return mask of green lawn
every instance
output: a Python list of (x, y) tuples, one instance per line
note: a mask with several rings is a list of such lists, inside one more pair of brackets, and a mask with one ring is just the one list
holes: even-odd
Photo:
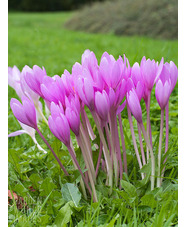
[[(108, 196), (108, 188), (100, 184), (96, 188), (99, 195), (99, 203), (94, 204), (90, 201), (81, 200), (77, 208), (72, 203), (61, 196), (61, 190), (66, 182), (74, 183), (79, 174), (71, 168), (71, 178), (67, 179), (64, 178), (57, 163), (53, 158), (51, 154), (44, 155), (39, 152), (28, 135), (23, 135), (9, 139), (9, 188), (27, 200), (28, 207), (21, 210), (16, 209), (15, 203), (9, 209), (9, 226), (76, 226), (80, 227), (87, 226), (98, 226), (102, 227), (109, 223), (109, 226), (159, 226), (166, 226), (177, 225), (177, 115), (178, 117), (177, 108), (178, 103), (177, 96), (177, 85), (171, 97), (170, 108), (170, 148), (166, 174), (167, 179), (165, 180), (162, 188), (149, 192), (147, 185), (140, 184), (136, 158), (134, 154), (132, 145), (128, 141), (127, 145), (127, 159), (129, 163), (129, 175), (127, 180), (134, 186), (130, 185), (132, 192), (128, 191), (128, 193), (115, 189), (111, 197)], [(9, 13), (8, 54), (8, 63), (11, 68), (14, 64), (21, 70), (26, 64), (31, 67), (35, 64), (45, 67), (48, 75), (52, 76), (56, 74), (61, 75), (65, 69), (71, 71), (72, 66), (76, 61), (80, 62), (81, 56), (85, 49), (93, 50), (99, 60), (104, 50), (116, 57), (125, 53), (132, 65), (136, 61), (140, 62), (143, 56), (160, 61), (163, 56), (166, 61), (174, 61), (177, 65), (178, 61), (178, 41), (156, 40), (143, 37), (119, 37), (109, 34), (90, 34), (82, 32), (72, 31), (63, 28), (63, 23), (72, 16), (72, 13)], [(158, 135), (160, 120), (160, 109), (156, 101), (153, 92), (152, 99), (151, 118), (154, 141), (158, 147), (158, 140), (154, 140)], [(51, 138), (50, 142), (53, 148), (59, 155), (64, 165), (70, 162), (67, 152), (61, 148), (61, 143), (52, 136), (48, 129), (43, 124), (43, 133)], [(9, 107), (9, 133), (21, 129)], [(9, 87), (9, 98), (17, 96), (13, 90)], [(127, 118), (124, 111), (123, 116), (123, 122), (128, 127)], [(40, 139), (37, 135), (38, 142), (46, 149), (47, 149)], [(103, 180), (105, 176), (100, 174), (99, 179), (99, 183)], [(126, 135), (131, 139), (130, 131), (126, 131)], [(35, 192), (28, 188), (34, 186)], [(77, 148), (77, 155), (81, 156)]]

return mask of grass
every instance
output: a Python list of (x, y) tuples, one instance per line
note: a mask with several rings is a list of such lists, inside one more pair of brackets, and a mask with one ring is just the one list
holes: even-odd
[[(75, 183), (79, 182), (79, 173), (73, 169), (67, 152), (58, 140), (53, 137), (46, 126), (42, 125), (43, 132), (47, 137), (51, 135), (50, 142), (55, 151), (59, 154), (63, 164), (66, 165), (71, 174), (70, 178), (66, 179), (50, 153), (46, 155), (42, 154), (33, 144), (32, 140), (26, 134), (9, 139), (9, 189), (15, 192), (19, 195), (24, 198), (28, 206), (18, 210), (14, 201), (9, 210), (9, 226), (76, 226), (80, 227), (85, 226), (106, 226), (106, 222), (110, 226), (177, 226), (177, 114), (177, 86), (171, 96), (170, 107), (170, 131), (169, 156), (167, 164), (166, 178), (161, 189), (157, 189), (152, 192), (149, 191), (149, 184), (143, 184), (139, 180), (139, 176), (136, 159), (132, 148), (130, 131), (126, 130), (125, 134), (129, 139), (126, 144), (129, 167), (129, 176), (122, 179), (129, 182), (128, 186), (135, 194), (127, 193), (122, 190), (115, 189), (111, 197), (108, 196), (108, 189), (100, 183), (97, 187), (99, 198), (98, 204), (85, 201), (82, 197), (76, 208), (71, 201), (65, 200), (61, 193), (61, 189), (65, 187), (66, 183)], [(178, 45), (177, 41), (158, 40), (142, 37), (118, 37), (114, 35), (94, 34), (67, 30), (63, 26), (66, 20), (72, 17), (74, 13), (9, 13), (9, 45), (8, 56), (9, 66), (15, 65), (21, 70), (26, 64), (31, 67), (35, 64), (40, 66), (44, 66), (48, 74), (52, 76), (55, 74), (61, 75), (65, 69), (70, 71), (74, 63), (81, 60), (81, 54), (87, 49), (93, 50), (99, 60), (104, 50), (116, 57), (125, 53), (132, 65), (136, 61), (140, 61), (144, 55), (160, 62), (162, 55), (167, 62), (171, 60), (178, 64)], [(160, 121), (160, 109), (156, 101), (153, 92), (151, 107), (151, 117), (154, 142), (158, 147), (158, 133)], [(19, 129), (20, 127), (11, 112), (9, 107), (9, 133)], [(16, 97), (15, 91), (9, 87), (9, 102), (11, 97)], [(124, 124), (129, 128), (125, 111), (122, 114)], [(98, 181), (101, 182), (105, 180), (104, 173), (100, 173)], [(36, 135), (39, 142), (45, 150), (47, 149), (40, 139)], [(76, 148), (77, 155), (81, 161), (80, 151)], [(36, 191), (30, 190), (31, 185)], [(144, 171), (148, 171), (148, 165)]]

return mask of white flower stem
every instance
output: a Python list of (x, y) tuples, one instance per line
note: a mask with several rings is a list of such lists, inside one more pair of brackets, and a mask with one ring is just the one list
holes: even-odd
[[(169, 135), (169, 102), (168, 102), (165, 108), (166, 122), (166, 135), (165, 150), (165, 155), (168, 150)], [(165, 166), (162, 171), (161, 182), (162, 183), (164, 175), (165, 170)], [(167, 156), (164, 161), (164, 165), (165, 164), (167, 160)]]
[(95, 111), (92, 111), (92, 115), (96, 124), (100, 137), (101, 141), (103, 145), (103, 151), (106, 163), (107, 170), (109, 178), (109, 185), (111, 188), (112, 191), (113, 181), (113, 171), (111, 162), (109, 153), (106, 142), (104, 136), (103, 132), (100, 125), (99, 119)]
[[(134, 130), (132, 120), (131, 112), (128, 106), (127, 107), (128, 113), (128, 117), (131, 131), (133, 143), (137, 159), (139, 166), (140, 170), (142, 168), (142, 164), (139, 153), (137, 146), (137, 143), (136, 142)], [(144, 173), (141, 173), (142, 179), (144, 179)]]
[(161, 154), (162, 142), (163, 132), (164, 116), (164, 109), (162, 109), (161, 112), (161, 118), (160, 129), (159, 144), (158, 159), (158, 172), (157, 183), (157, 187), (160, 187), (161, 185), (161, 174), (160, 170), (161, 166)]
[(127, 175), (128, 170), (127, 172), (127, 162), (126, 149), (124, 137), (123, 127), (122, 126), (121, 113), (119, 113), (118, 116), (120, 131), (121, 140), (122, 144), (123, 154), (124, 170)]
[(152, 147), (150, 143), (149, 139), (144, 127), (143, 123), (144, 122), (140, 123), (140, 126), (145, 140), (148, 147), (150, 151), (151, 159), (151, 190), (155, 189), (154, 188), (155, 180), (155, 158), (153, 152)]
[(48, 125), (48, 122), (46, 118), (43, 113), (39, 107), (39, 105), (35, 105), (36, 108), (39, 113), (43, 119), (46, 124)]

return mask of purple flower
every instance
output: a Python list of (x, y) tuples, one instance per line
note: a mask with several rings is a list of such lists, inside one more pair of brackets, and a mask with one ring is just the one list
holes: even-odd
[(57, 104), (59, 104), (59, 102), (61, 102), (63, 106), (65, 103), (65, 88), (62, 79), (57, 75), (56, 75), (52, 78), (48, 76), (45, 76), (42, 82), (41, 87), (41, 91), (45, 100), (47, 100), (49, 102), (53, 102)]
[(24, 95), (33, 100), (34, 104), (37, 105), (38, 105), (38, 103), (40, 96), (34, 91), (30, 88), (25, 80), (25, 75), (28, 73), (32, 73), (32, 69), (26, 65), (22, 70), (20, 77), (20, 82), (22, 90), (24, 93)]
[(68, 121), (69, 125), (71, 129), (77, 137), (79, 135), (80, 125), (80, 113), (79, 115), (78, 111), (74, 111), (72, 108), (68, 107), (67, 107), (65, 111), (65, 115)]
[(34, 64), (33, 69), (29, 68), (28, 66), (26, 67), (30, 69), (28, 70), (27, 68), (27, 70), (24, 75), (24, 78), (26, 82), (30, 88), (31, 89), (40, 96), (42, 97), (43, 96), (41, 90), (40, 86), (44, 77), (46, 76), (46, 72), (44, 68), (44, 66), (42, 70), (39, 66), (35, 65)]
[(76, 87), (76, 91), (77, 91), (79, 97), (85, 105), (87, 105), (90, 110), (93, 110), (94, 108), (94, 90), (92, 82), (87, 78), (79, 78), (77, 81)]
[(102, 120), (107, 121), (108, 117), (108, 115), (110, 108), (109, 98), (105, 90), (104, 90), (101, 92), (97, 91), (95, 94), (95, 104), (96, 110), (99, 116)]
[(127, 97), (127, 103), (132, 113), (136, 120), (140, 123), (142, 122), (142, 112), (139, 99), (137, 95), (135, 90), (133, 88), (128, 92), (127, 93), (126, 99)]
[(170, 62), (170, 65), (169, 63), (165, 63), (157, 81), (155, 91), (156, 98), (162, 110), (163, 109), (164, 109), (168, 102), (170, 95), (174, 88), (177, 81), (178, 73), (177, 68), (173, 62)]
[(16, 99), (12, 98), (10, 102), (10, 105), (14, 115), (17, 119), (18, 120), (24, 124), (29, 126), (35, 129), (37, 128), (36, 113), (35, 107), (33, 101), (32, 101), (28, 98), (25, 96), (23, 96), (22, 99), (22, 104)]
[(70, 142), (70, 129), (68, 121), (61, 108), (53, 102), (51, 104), (51, 116), (49, 116), (48, 123), (49, 123), (49, 127), (51, 131), (54, 135), (55, 136), (67, 146), (69, 146)]
[(158, 77), (161, 72), (163, 65), (163, 57), (159, 65), (155, 62), (155, 60), (145, 59), (147, 58), (143, 57), (141, 62), (140, 69), (141, 67), (141, 72), (143, 79), (143, 81), (146, 87), (151, 91)]
[(102, 56), (99, 69), (100, 74), (103, 79), (107, 85), (108, 87), (112, 87), (114, 89), (117, 87), (122, 78), (123, 73), (124, 69), (124, 65), (123, 61), (121, 57), (118, 58), (118, 60), (115, 60), (113, 56), (108, 54), (106, 51)]
[(171, 87), (171, 92), (172, 92), (177, 82), (178, 75), (178, 71), (177, 67), (174, 62), (170, 61), (170, 64), (166, 62), (164, 65), (168, 68), (170, 73)]
[(9, 86), (10, 86), (15, 90), (17, 94), (20, 98), (24, 95), (23, 91), (21, 87), (20, 80), (21, 73), (17, 67), (16, 66), (12, 67), (14, 68), (8, 67), (8, 82)]

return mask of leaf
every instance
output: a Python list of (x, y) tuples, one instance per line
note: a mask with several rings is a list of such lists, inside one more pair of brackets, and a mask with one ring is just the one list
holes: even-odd
[(135, 187), (130, 183), (126, 181), (122, 180), (121, 181), (121, 185), (123, 189), (124, 187), (124, 189), (131, 198), (133, 197), (137, 197), (137, 192)]
[(148, 206), (152, 208), (155, 208), (157, 204), (157, 201), (155, 200), (153, 195), (151, 194), (148, 194), (144, 195), (141, 199), (141, 204), (140, 205)]
[(53, 182), (51, 178), (47, 177), (42, 183), (40, 186), (40, 196), (48, 196), (53, 189), (57, 188), (57, 187)]
[(73, 202), (71, 201), (69, 201), (69, 202), (65, 204), (66, 205), (62, 207), (59, 212), (55, 220), (55, 225), (56, 223), (57, 227), (62, 227), (70, 221), (72, 213), (71, 206), (73, 206)]
[(77, 207), (79, 203), (79, 202), (81, 199), (81, 194), (78, 189), (75, 185), (70, 183), (67, 183), (63, 185), (61, 189), (62, 195), (63, 197), (67, 202), (72, 201), (73, 201), (75, 206)]
[(32, 174), (29, 178), (33, 185), (34, 190), (35, 189), (39, 189), (40, 184), (38, 183), (42, 181), (42, 178), (38, 175), (40, 174), (33, 173), (35, 174)]

